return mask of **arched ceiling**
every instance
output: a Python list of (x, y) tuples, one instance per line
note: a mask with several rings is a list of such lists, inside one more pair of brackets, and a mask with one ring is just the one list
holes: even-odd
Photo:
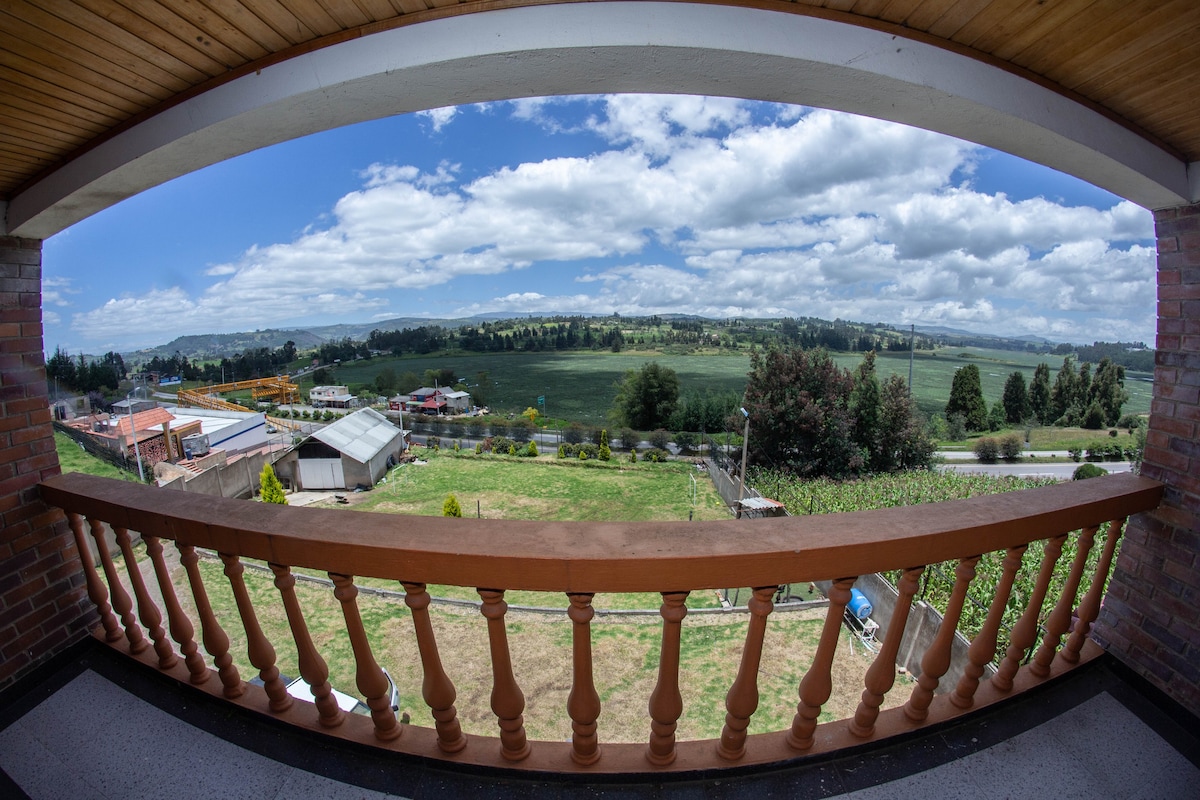
[(648, 90), (724, 94), (824, 105), (928, 127), (1017, 153), (1072, 173), (1151, 208), (1196, 201), (1200, 192), (1200, 103), (1200, 4), (1193, 0), (739, 0), (705, 3), (543, 3), (536, 0), (20, 0), (0, 6), (0, 208), (6, 220), (0, 232), (43, 237), (157, 182), (264, 144), (374, 116), (477, 100), (563, 92)]

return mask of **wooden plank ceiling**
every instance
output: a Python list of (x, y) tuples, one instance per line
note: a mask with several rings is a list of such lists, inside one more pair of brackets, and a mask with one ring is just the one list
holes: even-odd
[[(5, 199), (116, 130), (196, 92), (272, 62), (367, 33), (447, 15), (536, 3), (544, 0), (138, 0), (15, 0), (0, 4), (0, 199)], [(1105, 112), (1188, 162), (1200, 161), (1200, 0), (750, 0), (716, 0), (818, 16), (865, 25), (965, 53), (1029, 77)]]

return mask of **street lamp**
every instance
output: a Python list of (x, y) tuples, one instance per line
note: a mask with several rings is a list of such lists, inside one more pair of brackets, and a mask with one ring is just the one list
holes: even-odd
[(127, 396), (127, 401), (129, 404), (129, 416), (131, 431), (135, 452), (135, 457), (137, 461), (140, 481), (145, 484), (143, 466), (140, 457), (140, 450), (136, 434), (133, 409), (131, 398), (136, 395), (136, 386)]
[(746, 472), (747, 464), (747, 450), (749, 430), (749, 413), (743, 406), (739, 409), (745, 418), (745, 422), (743, 440), (743, 449), (741, 467), (739, 493), (738, 499), (740, 503), (744, 497), (745, 491)]

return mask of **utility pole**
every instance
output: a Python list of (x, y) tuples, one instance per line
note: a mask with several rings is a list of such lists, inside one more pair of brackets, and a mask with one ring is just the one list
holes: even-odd
[(913, 372), (913, 366), (915, 347), (915, 324), (912, 324), (910, 334), (910, 358), (908, 382), (908, 391), (910, 398), (912, 394)]

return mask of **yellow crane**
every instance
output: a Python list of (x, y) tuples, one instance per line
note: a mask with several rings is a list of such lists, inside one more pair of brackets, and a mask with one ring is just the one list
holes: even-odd
[[(225, 392), (251, 390), (253, 400), (267, 400), (277, 405), (298, 402), (300, 395), (299, 386), (293, 383), (287, 377), (277, 376), (273, 377), (238, 381), (188, 389), (181, 388), (177, 393), (177, 401), (180, 407), (191, 407), (215, 410), (226, 410), (244, 412), (251, 410), (241, 405), (224, 399), (219, 396)], [(268, 417), (269, 422), (275, 426), (291, 430), (299, 430), (300, 426), (294, 422), (273, 417)]]

